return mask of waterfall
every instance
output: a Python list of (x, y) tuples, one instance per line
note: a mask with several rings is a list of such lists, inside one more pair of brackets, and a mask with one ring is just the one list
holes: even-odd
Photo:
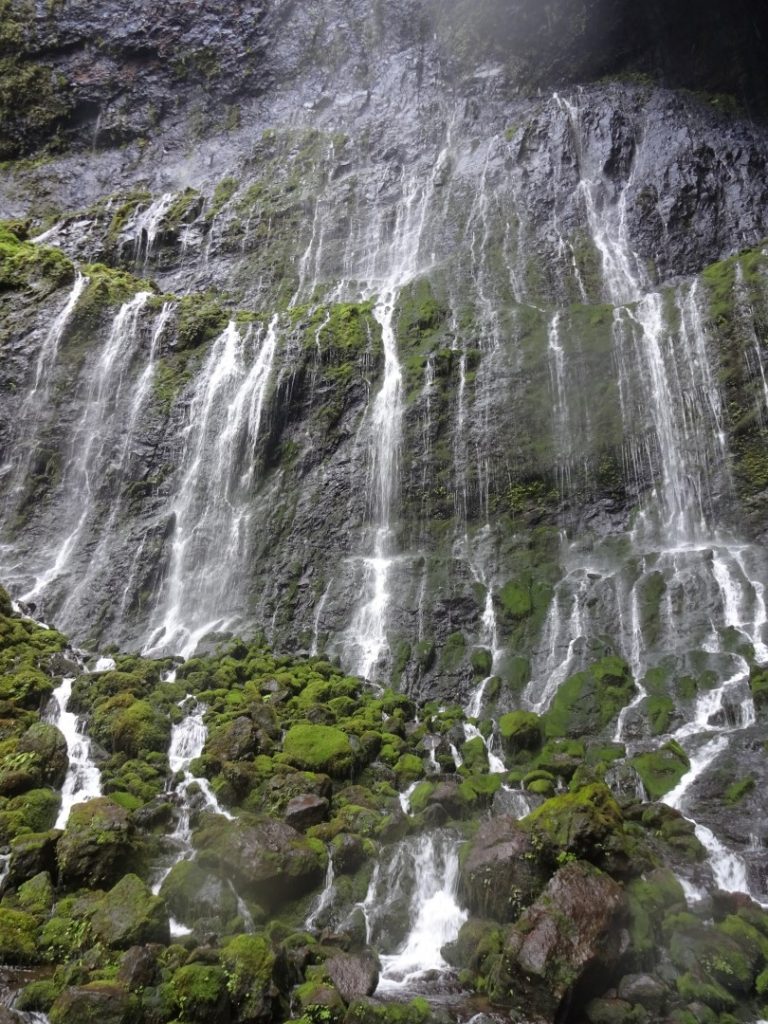
[(233, 320), (213, 344), (195, 386), (184, 435), (178, 486), (171, 514), (173, 533), (170, 566), (152, 618), (157, 624), (146, 646), (147, 652), (170, 651), (189, 657), (202, 637), (211, 631), (231, 628), (242, 610), (246, 582), (257, 446), (277, 345), (278, 315), (273, 316), (266, 330), (249, 326), (242, 333)]
[[(114, 448), (121, 446), (123, 437), (121, 415), (129, 383), (128, 372), (141, 339), (139, 328), (141, 315), (150, 297), (150, 292), (139, 292), (129, 301), (123, 304), (114, 319), (105, 346), (89, 372), (83, 402), (83, 410), (72, 436), (59, 495), (65, 510), (62, 529), (58, 512), (46, 533), (54, 539), (42, 555), (49, 566), (37, 575), (34, 585), (21, 597), (26, 603), (46, 596), (49, 588), (70, 572), (74, 556), (80, 544), (88, 541), (86, 526), (98, 520), (100, 509), (98, 498), (105, 477), (113, 468)], [(58, 624), (68, 630), (74, 608), (68, 600), (59, 613)]]
[(366, 540), (373, 549), (363, 556), (362, 596), (349, 630), (346, 657), (355, 672), (365, 678), (375, 678), (381, 659), (388, 650), (387, 621), (390, 598), (390, 578), (396, 553), (393, 520), (394, 507), (399, 491), (399, 469), (403, 408), (403, 371), (400, 363), (394, 321), (397, 299), (402, 288), (417, 277), (422, 269), (419, 264), (420, 245), (440, 160), (430, 180), (421, 188), (415, 175), (404, 186), (405, 197), (397, 208), (397, 217), (391, 239), (381, 252), (373, 251), (361, 276), (369, 282), (367, 296), (376, 298), (373, 314), (380, 327), (384, 360), (383, 380), (368, 417), (366, 432), (369, 453), (366, 498), (368, 525)]
[[(418, 982), (427, 971), (448, 969), (440, 951), (442, 946), (454, 940), (468, 915), (456, 903), (459, 863), (456, 837), (446, 830), (437, 831), (406, 839), (384, 853), (385, 869), (381, 870), (381, 861), (377, 864), (362, 906), (367, 925), (367, 941), (382, 948), (382, 972), (377, 993), (403, 991)], [(411, 929), (403, 940), (392, 936), (390, 916), (406, 902)]]
[[(194, 696), (188, 694), (177, 704), (186, 712), (183, 718), (172, 727), (168, 756), (169, 768), (173, 777), (183, 775), (178, 783), (171, 782), (169, 789), (178, 805), (179, 811), (176, 827), (167, 838), (172, 854), (170, 861), (158, 870), (152, 885), (152, 892), (158, 895), (164, 881), (176, 864), (193, 858), (190, 797), (189, 792), (192, 787), (196, 787), (202, 795), (205, 809), (233, 820), (234, 816), (220, 805), (207, 779), (192, 775), (190, 768), (191, 763), (202, 754), (207, 736), (207, 730), (203, 720), (205, 708)], [(233, 887), (238, 903), (238, 909), (247, 924), (249, 920), (253, 931), (251, 916), (244, 904), (241, 911), (241, 899)], [(189, 934), (189, 930), (180, 922), (171, 920), (173, 935)]]
[(81, 728), (79, 716), (67, 710), (72, 691), (74, 677), (65, 677), (52, 694), (52, 708), (49, 718), (52, 724), (58, 727), (64, 736), (67, 743), (68, 767), (61, 793), (61, 805), (54, 827), (58, 829), (65, 829), (72, 807), (101, 795), (101, 781), (99, 769), (92, 760), (90, 740)]
[(308, 931), (314, 928), (326, 909), (332, 904), (334, 893), (334, 883), (335, 877), (332, 858), (329, 853), (325, 880), (322, 890), (316, 899), (306, 919), (304, 926)]

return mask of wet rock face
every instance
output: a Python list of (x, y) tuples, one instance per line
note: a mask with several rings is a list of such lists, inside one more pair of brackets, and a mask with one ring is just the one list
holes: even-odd
[(546, 1020), (553, 1019), (566, 992), (584, 978), (587, 971), (594, 971), (600, 987), (604, 987), (606, 974), (621, 953), (618, 925), (623, 900), (622, 889), (613, 879), (584, 862), (574, 862), (564, 866), (554, 876), (538, 900), (521, 917), (507, 938), (502, 960), (493, 982), (495, 996), (505, 1002), (511, 1001), (521, 1011), (539, 1015)]
[(547, 879), (547, 868), (536, 855), (530, 834), (521, 829), (513, 817), (493, 817), (481, 827), (462, 866), (460, 880), (461, 891), (468, 907), (475, 915), (505, 922), (517, 920), (522, 910), (531, 904), (543, 887)]

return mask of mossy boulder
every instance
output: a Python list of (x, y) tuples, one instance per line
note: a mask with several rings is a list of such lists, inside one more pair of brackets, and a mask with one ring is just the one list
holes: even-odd
[(41, 872), (49, 872), (53, 877), (57, 872), (57, 848), (61, 833), (57, 831), (52, 830), (44, 833), (30, 833), (16, 837), (11, 843), (11, 854), (7, 879), (7, 885), (17, 887)]
[[(577, 860), (560, 868), (535, 903), (527, 909), (507, 935), (503, 955), (496, 961), (489, 980), (489, 994), (494, 1002), (512, 1006), (516, 1012), (535, 1019), (554, 1020), (565, 994), (589, 975), (599, 978), (612, 970), (620, 949), (619, 935), (623, 909), (622, 889), (615, 881), (592, 865)], [(582, 988), (581, 998), (596, 994)]]
[(677, 742), (670, 740), (656, 750), (638, 754), (631, 759), (631, 763), (640, 777), (649, 797), (654, 800), (659, 800), (677, 785), (690, 768), (690, 762), (684, 750)]
[(463, 970), (469, 971), (475, 976), (485, 974), (484, 967), (489, 958), (500, 955), (503, 947), (504, 931), (497, 922), (476, 918), (470, 918), (461, 927), (456, 940), (442, 947), (442, 955), (451, 966)]
[(749, 680), (756, 713), (759, 721), (763, 722), (768, 721), (768, 668), (764, 667), (752, 669)]
[(470, 773), (488, 771), (489, 766), (489, 762), (486, 744), (481, 736), (476, 736), (464, 743), (461, 748), (461, 754), (463, 761), (462, 767)]
[(58, 728), (45, 722), (36, 722), (21, 736), (17, 749), (19, 753), (31, 753), (37, 760), (39, 781), (44, 784), (60, 788), (65, 778), (68, 766), (67, 744), (65, 738)]
[(463, 856), (459, 884), (463, 900), (474, 915), (502, 922), (516, 921), (523, 909), (532, 903), (545, 886), (550, 874), (549, 866), (543, 862), (529, 832), (521, 827), (513, 817), (500, 816), (483, 823)]
[(623, 818), (621, 810), (609, 789), (603, 783), (593, 783), (574, 792), (555, 796), (547, 800), (523, 820), (522, 827), (535, 837), (538, 845), (542, 843), (557, 854), (568, 853), (583, 859), (602, 862), (606, 843), (612, 837), (622, 836), (623, 828)]
[(666, 916), (685, 910), (687, 905), (683, 888), (672, 870), (658, 867), (641, 878), (632, 879), (626, 886), (629, 930), (633, 955), (638, 965), (652, 966), (663, 940), (663, 924)]
[(219, 764), (241, 760), (257, 753), (259, 745), (257, 728), (252, 719), (246, 716), (239, 716), (233, 720), (225, 724), (212, 732), (205, 746), (205, 755), (210, 759)]
[(515, 759), (519, 754), (533, 755), (541, 748), (544, 736), (544, 726), (541, 717), (533, 712), (518, 710), (501, 716), (498, 722), (498, 727), (505, 756)]
[(174, 973), (170, 983), (173, 998), (179, 1013), (179, 1021), (185, 1024), (209, 1024), (214, 1021), (218, 1024), (228, 1024), (230, 1017), (230, 1002), (227, 987), (227, 975), (220, 967), (201, 963), (193, 963), (182, 967)]
[(139, 1024), (142, 1020), (138, 999), (121, 986), (109, 981), (98, 981), (88, 984), (66, 988), (57, 998), (50, 1010), (50, 1024)]
[(129, 811), (107, 797), (99, 797), (73, 807), (64, 834), (58, 842), (57, 857), (61, 880), (68, 885), (80, 884), (92, 887), (110, 886), (124, 873), (135, 853), (134, 828)]
[(232, 878), (239, 892), (268, 909), (273, 909), (310, 891), (322, 881), (327, 864), (327, 854), (323, 843), (303, 836), (285, 823), (268, 819), (243, 818), (231, 822), (220, 816), (204, 826), (194, 837), (201, 866), (213, 868), (221, 878)]
[(265, 1021), (271, 1018), (273, 994), (273, 974), (277, 960), (269, 940), (262, 935), (240, 935), (229, 941), (220, 953), (220, 961), (227, 977), (228, 988), (237, 1021)]
[(90, 921), (94, 936), (106, 946), (113, 949), (127, 949), (132, 946), (151, 942), (168, 943), (170, 939), (168, 916), (162, 899), (153, 895), (144, 883), (135, 874), (126, 874), (104, 897)]
[(37, 962), (40, 958), (37, 942), (37, 922), (34, 916), (23, 911), (0, 907), (0, 962), (7, 964), (27, 964)]
[(16, 837), (29, 832), (40, 833), (48, 830), (55, 824), (60, 804), (59, 794), (48, 788), (30, 790), (8, 800), (4, 809), (0, 813), (0, 842), (9, 842)]
[(582, 671), (570, 677), (560, 686), (544, 719), (546, 735), (550, 737), (569, 737), (596, 736), (603, 732), (616, 717), (621, 709), (630, 702), (635, 691), (635, 685), (629, 665), (619, 656), (606, 656)]
[(357, 762), (348, 735), (336, 727), (319, 724), (298, 724), (289, 729), (283, 740), (283, 754), (288, 762), (298, 768), (327, 774), (333, 778), (345, 778), (351, 775)]
[(162, 883), (160, 894), (174, 917), (192, 927), (204, 922), (220, 931), (237, 914), (237, 899), (228, 881), (220, 878), (208, 868), (203, 868), (196, 860), (183, 860), (174, 865)]
[(91, 731), (94, 738), (109, 751), (124, 754), (129, 758), (138, 758), (149, 752), (166, 753), (170, 737), (170, 724), (167, 718), (147, 700), (136, 699), (132, 693), (121, 692), (98, 704), (91, 721)]
[(37, 874), (19, 887), (17, 897), (20, 908), (24, 911), (33, 915), (42, 916), (46, 915), (53, 905), (54, 899), (54, 890), (50, 874), (45, 871)]

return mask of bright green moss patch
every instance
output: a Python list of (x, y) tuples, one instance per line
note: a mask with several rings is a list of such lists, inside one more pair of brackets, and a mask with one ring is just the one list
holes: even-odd
[(545, 732), (549, 737), (598, 735), (612, 722), (622, 708), (629, 703), (635, 690), (635, 685), (628, 664), (618, 656), (608, 656), (595, 663), (585, 670), (570, 677), (559, 688), (545, 717)]
[(0, 289), (13, 289), (24, 288), (44, 281), (51, 287), (60, 287), (72, 281), (74, 277), (74, 267), (70, 259), (57, 249), (46, 245), (38, 245), (25, 240), (24, 232), (16, 226), (14, 230), (6, 223), (0, 222)]
[(690, 762), (683, 749), (674, 741), (669, 741), (658, 750), (639, 754), (631, 759), (631, 763), (639, 774), (645, 788), (651, 799), (658, 800), (675, 787), (690, 768)]
[(350, 774), (356, 762), (347, 734), (336, 728), (323, 725), (298, 724), (287, 731), (283, 741), (283, 751), (288, 761), (297, 767), (310, 771), (323, 772), (334, 777), (344, 777)]

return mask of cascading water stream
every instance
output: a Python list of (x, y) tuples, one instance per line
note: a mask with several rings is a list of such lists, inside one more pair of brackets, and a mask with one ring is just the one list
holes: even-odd
[(65, 829), (73, 806), (101, 795), (101, 779), (99, 770), (92, 758), (90, 740), (82, 729), (79, 716), (67, 710), (72, 691), (74, 677), (65, 677), (52, 694), (52, 706), (49, 716), (49, 721), (60, 729), (66, 740), (69, 763), (61, 793), (61, 805), (54, 827), (58, 829)]
[[(168, 843), (173, 852), (171, 861), (159, 871), (152, 885), (152, 892), (156, 894), (160, 892), (163, 882), (177, 863), (194, 858), (192, 840), (190, 792), (194, 787), (202, 796), (205, 809), (233, 821), (233, 815), (220, 805), (207, 779), (193, 775), (190, 770), (191, 763), (202, 754), (207, 736), (207, 730), (203, 720), (205, 709), (193, 696), (188, 694), (179, 702), (179, 706), (186, 712), (182, 720), (172, 727), (168, 758), (172, 780), (181, 773), (182, 779), (176, 783), (171, 781), (169, 791), (178, 803), (179, 811), (176, 827), (168, 837)], [(172, 919), (171, 928), (174, 935), (188, 934), (189, 930), (181, 923)], [(246, 925), (250, 920), (250, 915), (244, 905)], [(240, 897), (235, 893), (238, 903), (238, 909), (242, 914)]]
[[(763, 584), (751, 578), (745, 564), (750, 548), (718, 535), (712, 525), (717, 487), (729, 488), (728, 454), (723, 425), (722, 401), (708, 349), (706, 299), (698, 285), (680, 286), (674, 294), (674, 323), (670, 319), (668, 299), (649, 285), (643, 265), (629, 243), (628, 217), (634, 172), (618, 187), (604, 175), (602, 157), (591, 153), (582, 135), (580, 110), (574, 103), (556, 96), (555, 105), (562, 111), (571, 134), (580, 177), (578, 188), (590, 234), (602, 265), (605, 295), (614, 307), (614, 338), (623, 418), (650, 438), (638, 454), (659, 482), (649, 501), (645, 501), (631, 537), (634, 549), (641, 554), (641, 574), (628, 582), (624, 570), (577, 563), (556, 590), (545, 625), (542, 659), (524, 696), (530, 708), (545, 712), (563, 680), (579, 668), (579, 639), (594, 635), (589, 610), (597, 594), (613, 603), (622, 634), (622, 650), (640, 683), (637, 696), (619, 717), (615, 738), (623, 741), (627, 723), (646, 695), (639, 676), (648, 667), (640, 655), (643, 637), (638, 591), (663, 578), (666, 593), (663, 626), (671, 651), (678, 645), (676, 633), (695, 645), (695, 623), (684, 618), (688, 609), (671, 595), (690, 593), (708, 594), (718, 617), (698, 624), (700, 646), (730, 662), (732, 670), (721, 685), (698, 699), (692, 718), (673, 735), (691, 750), (691, 770), (666, 800), (678, 807), (694, 781), (727, 748), (727, 732), (748, 728), (755, 719), (747, 686), (749, 667), (744, 659), (729, 655), (721, 639), (722, 629), (734, 628), (752, 644), (759, 662), (766, 656)], [(715, 860), (714, 873), (732, 885), (744, 883), (745, 873), (723, 864), (722, 846), (707, 828), (696, 827)], [(743, 694), (735, 723), (728, 727), (722, 700), (729, 690)], [(549, 334), (555, 384), (558, 354)], [(727, 725), (713, 724), (718, 714)]]
[[(73, 557), (79, 545), (85, 538), (87, 523), (99, 519), (98, 493), (102, 483), (102, 476), (110, 465), (113, 444), (122, 443), (122, 431), (119, 436), (116, 425), (121, 412), (123, 397), (128, 385), (128, 372), (140, 340), (139, 325), (141, 315), (150, 297), (150, 292), (139, 292), (121, 307), (114, 320), (106, 343), (90, 374), (83, 404), (83, 412), (73, 434), (64, 476), (59, 491), (68, 513), (64, 520), (64, 531), (58, 521), (52, 524), (53, 544), (42, 554), (48, 561), (48, 567), (37, 576), (34, 584), (20, 599), (25, 602), (35, 601), (70, 570)], [(66, 629), (74, 603), (68, 600), (57, 617), (60, 627)]]
[(172, 514), (174, 526), (170, 565), (152, 620), (157, 624), (145, 648), (148, 653), (167, 650), (188, 657), (206, 633), (231, 626), (242, 608), (242, 593), (250, 541), (255, 456), (277, 345), (278, 315), (273, 316), (266, 331), (247, 329), (242, 334), (233, 320), (211, 348), (196, 385), (185, 433), (179, 482)]
[[(377, 994), (402, 992), (418, 984), (427, 972), (448, 970), (440, 951), (443, 945), (454, 940), (468, 915), (458, 905), (456, 898), (459, 865), (456, 837), (446, 830), (437, 831), (406, 839), (386, 852), (387, 862), (383, 869), (381, 861), (376, 866), (362, 907), (367, 927), (367, 941), (382, 948), (382, 971)], [(391, 914), (403, 901), (407, 901), (411, 926), (408, 935), (398, 941), (391, 929)]]

